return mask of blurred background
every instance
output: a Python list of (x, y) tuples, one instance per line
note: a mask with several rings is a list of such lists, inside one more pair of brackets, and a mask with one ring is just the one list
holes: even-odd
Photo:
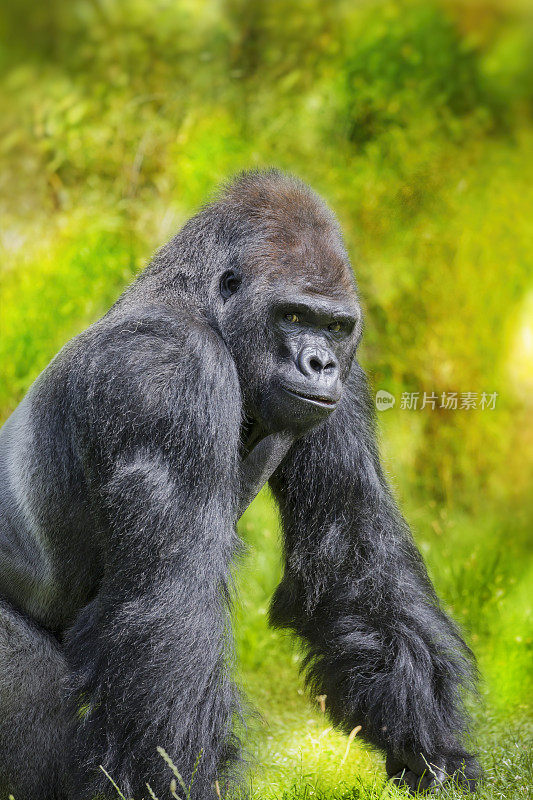
[[(48, 361), (67, 340), (102, 315), (153, 252), (232, 174), (245, 168), (273, 165), (295, 173), (321, 192), (340, 218), (366, 312), (366, 336), (359, 354), (375, 389), (389, 392), (396, 402), (377, 414), (385, 464), (438, 590), (479, 658), (482, 681), (474, 735), (487, 775), (482, 797), (526, 798), (531, 790), (532, 606), (533, 596), (531, 473), (533, 362), (533, 4), (525, 0), (450, 0), (446, 2), (303, 0), (19, 0), (0, 9), (0, 311), (0, 415), (3, 422)], [(253, 797), (381, 798), (398, 791), (384, 789), (381, 757), (332, 731), (315, 698), (306, 699), (298, 672), (300, 653), (290, 637), (268, 630), (265, 613), (280, 571), (277, 515), (268, 494), (263, 492), (241, 521), (240, 531), (249, 548), (239, 571), (236, 636), (242, 682), (260, 714), (249, 735), (253, 765), (251, 783)], [(457, 392), (457, 409), (442, 403)]]

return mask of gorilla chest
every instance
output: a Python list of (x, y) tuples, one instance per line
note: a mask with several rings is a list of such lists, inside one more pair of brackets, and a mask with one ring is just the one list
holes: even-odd
[(238, 509), (238, 517), (240, 517), (272, 475), (283, 460), (294, 440), (294, 435), (285, 432), (271, 434), (261, 440), (241, 462), (240, 471), (240, 499)]

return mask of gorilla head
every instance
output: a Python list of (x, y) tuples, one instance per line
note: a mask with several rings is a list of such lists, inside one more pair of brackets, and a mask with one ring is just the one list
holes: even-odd
[[(338, 406), (361, 333), (361, 316), (353, 276), (338, 226), (333, 216), (318, 196), (303, 183), (273, 170), (265, 173), (246, 173), (229, 187), (217, 202), (205, 209), (185, 226), (189, 237), (194, 227), (198, 236), (214, 229), (215, 234), (208, 243), (202, 273), (204, 284), (202, 292), (209, 310), (210, 323), (217, 329), (233, 357), (238, 373), (248, 427), (264, 434), (284, 430), (299, 434), (326, 418)], [(184, 282), (195, 281), (191, 274)]]
[[(336, 223), (321, 201), (306, 187), (295, 182), (280, 181), (278, 174), (268, 174), (260, 187), (254, 182), (246, 194), (246, 186), (233, 187), (229, 197), (237, 190), (243, 203), (249, 197), (250, 213), (245, 217), (250, 227), (241, 249), (230, 268), (222, 273), (215, 288), (218, 295), (215, 312), (219, 330), (231, 352), (238, 370), (246, 412), (269, 431), (287, 428), (293, 431), (305, 430), (330, 414), (338, 404), (360, 334), (360, 314), (351, 270)], [(258, 192), (264, 191), (263, 216), (257, 218)]]

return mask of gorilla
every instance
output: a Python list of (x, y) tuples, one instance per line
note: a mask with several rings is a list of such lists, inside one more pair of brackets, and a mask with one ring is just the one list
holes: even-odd
[(449, 779), (473, 789), (480, 767), (465, 745), (469, 722), (463, 699), (475, 676), (473, 658), (455, 626), (441, 608), (409, 530), (395, 504), (379, 462), (369, 391), (355, 355), (362, 331), (361, 309), (349, 261), (335, 216), (304, 183), (275, 170), (242, 173), (163, 247), (104, 317), (67, 343), (35, 381), (0, 433), (0, 797), (21, 800), (81, 800), (117, 796), (109, 775), (127, 798), (167, 797), (172, 776), (159, 748), (167, 752), (196, 800), (236, 793), (239, 785), (241, 699), (234, 682), (230, 622), (232, 560), (240, 546), (235, 527), (240, 515), (267, 480), (279, 508), (284, 540), (284, 576), (271, 601), (270, 622), (294, 630), (306, 648), (306, 678), (312, 692), (323, 694), (332, 723), (348, 733), (360, 724), (363, 739), (384, 751), (388, 775), (412, 791), (437, 788)]

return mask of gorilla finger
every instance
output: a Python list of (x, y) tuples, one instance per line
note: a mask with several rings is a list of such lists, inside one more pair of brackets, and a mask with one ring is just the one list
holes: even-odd
[(452, 777), (453, 783), (460, 789), (465, 792), (472, 793), (476, 791), (478, 784), (479, 780), (479, 776), (473, 776), (465, 775), (465, 773), (461, 770), (454, 773)]
[(395, 783), (398, 787), (407, 787), (413, 793), (417, 792), (417, 788), (420, 778), (413, 772), (405, 768), (391, 778), (391, 782)]
[(386, 759), (386, 770), (388, 778), (391, 778), (399, 773), (404, 769), (406, 769), (405, 762), (389, 754)]
[(430, 786), (440, 786), (444, 784), (448, 778), (446, 771), (442, 768), (434, 765), (429, 765), (429, 768), (425, 772), (425, 777), (427, 777)]
[(442, 787), (446, 776), (441, 772), (437, 776), (427, 772), (421, 777), (417, 791), (432, 793), (438, 792)]
[(417, 754), (408, 754), (404, 762), (410, 770), (420, 775), (427, 773), (435, 776), (440, 773), (444, 772), (445, 768), (445, 762), (441, 759), (434, 759), (427, 758), (421, 753)]

